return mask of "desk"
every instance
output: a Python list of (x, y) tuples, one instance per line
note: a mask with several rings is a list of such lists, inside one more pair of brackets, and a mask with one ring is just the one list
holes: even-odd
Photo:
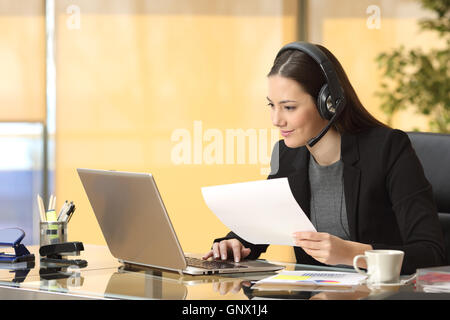
[[(84, 268), (73, 267), (57, 270), (49, 270), (40, 265), (38, 247), (33, 245), (29, 249), (36, 257), (35, 266), (26, 273), (15, 273), (8, 270), (0, 270), (0, 299), (141, 299), (200, 300), (243, 300), (267, 298), (296, 299), (331, 299), (335, 300), (376, 299), (385, 299), (398, 292), (411, 292), (420, 291), (412, 284), (387, 290), (371, 290), (363, 284), (350, 290), (333, 292), (310, 291), (272, 292), (255, 290), (240, 284), (263, 279), (272, 273), (257, 273), (235, 274), (215, 276), (192, 276), (152, 269), (142, 270), (133, 270), (120, 264), (111, 254), (106, 246), (85, 245), (85, 249), (78, 258), (88, 260), (88, 265)], [(278, 263), (285, 265), (287, 270), (330, 270), (329, 268), (289, 263)], [(344, 270), (343, 269), (331, 268), (331, 270)]]

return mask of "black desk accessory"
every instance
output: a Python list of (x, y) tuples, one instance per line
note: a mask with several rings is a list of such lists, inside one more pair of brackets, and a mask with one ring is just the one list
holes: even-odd
[(64, 255), (79, 255), (81, 251), (85, 250), (82, 242), (65, 242), (63, 243), (51, 244), (42, 246), (40, 247), (39, 252), (41, 256), (47, 256), (49, 257), (57, 255), (59, 256)]
[(63, 256), (70, 256), (68, 255), (76, 256), (80, 255), (80, 251), (84, 251), (84, 247), (82, 242), (66, 242), (62, 243), (46, 245), (40, 247), (39, 252), (42, 257), (41, 262), (52, 264), (56, 264), (69, 266), (74, 265), (83, 268), (87, 266), (87, 261), (80, 259), (63, 259)]

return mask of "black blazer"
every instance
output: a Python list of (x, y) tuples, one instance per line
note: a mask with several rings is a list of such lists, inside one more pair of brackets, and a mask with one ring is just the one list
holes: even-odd
[[(425, 177), (422, 166), (406, 134), (402, 131), (381, 127), (364, 130), (357, 134), (343, 134), (341, 138), (341, 155), (344, 165), (344, 187), (347, 215), (351, 241), (369, 244), (375, 249), (397, 249), (405, 252), (402, 270), (402, 274), (413, 274), (417, 268), (446, 265), (444, 241), (430, 184)], [(272, 153), (271, 167), (272, 171), (268, 179), (287, 177), (295, 199), (309, 218), (310, 212), (310, 187), (308, 175), (308, 168), (310, 153), (306, 147), (288, 148), (281, 139), (277, 144), (279, 148), (279, 168), (276, 173), (276, 152)], [(251, 248), (250, 259), (256, 259), (269, 246), (251, 244), (232, 232), (225, 237), (213, 240), (215, 242), (236, 237), (247, 247)], [(300, 247), (294, 247), (297, 263), (323, 265), (304, 252)]]

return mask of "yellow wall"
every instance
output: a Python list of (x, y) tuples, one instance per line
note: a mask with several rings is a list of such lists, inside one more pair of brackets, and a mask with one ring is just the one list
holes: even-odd
[(45, 122), (45, 32), (44, 1), (40, 0), (27, 0), (26, 6), (15, 0), (1, 0), (0, 5), (0, 68), (1, 72), (0, 79), (0, 121), (29, 122)]
[[(380, 89), (382, 75), (375, 60), (376, 56), (383, 52), (388, 52), (402, 45), (407, 49), (420, 48), (426, 52), (430, 47), (441, 47), (446, 44), (437, 38), (434, 32), (421, 32), (418, 26), (418, 20), (433, 17), (430, 11), (422, 9), (419, 2), (415, 0), (384, 1), (380, 0), (342, 0), (338, 1), (330, 0), (315, 0), (308, 2), (308, 35), (310, 41), (324, 44), (329, 50), (333, 52), (342, 64), (363, 105), (378, 119), (385, 122), (387, 117), (380, 108), (381, 101), (374, 93)], [(422, 131), (429, 131), (428, 118), (423, 115), (415, 113), (408, 109), (395, 114), (391, 126), (410, 132), (416, 128)], [(377, 6), (379, 15), (373, 10), (368, 10), (369, 6)], [(379, 25), (376, 24), (375, 18), (379, 18)]]
[[(362, 102), (371, 113), (382, 121), (386, 121), (387, 117), (380, 108), (381, 100), (375, 96), (375, 91), (380, 90), (379, 86), (382, 80), (382, 75), (375, 60), (376, 56), (382, 52), (389, 52), (393, 48), (397, 48), (400, 44), (404, 44), (406, 48), (420, 47), (424, 44), (434, 44), (438, 43), (436, 38), (429, 33), (419, 33), (416, 19), (395, 19), (383, 18), (382, 23), (382, 28), (376, 30), (364, 28), (367, 19), (327, 19), (324, 23), (324, 41), (329, 49), (337, 55), (344, 67)], [(408, 109), (395, 114), (392, 123), (393, 127), (408, 131), (418, 128), (422, 131), (428, 131), (428, 118), (420, 114), (414, 114)], [(354, 43), (353, 51), (344, 47), (341, 43)]]
[[(75, 201), (77, 209), (69, 226), (69, 240), (88, 243), (105, 244), (102, 235), (76, 172), (77, 167), (144, 172), (151, 172), (155, 178), (183, 248), (187, 252), (207, 252), (214, 238), (227, 234), (228, 230), (205, 205), (200, 192), (202, 186), (222, 184), (267, 178), (260, 172), (269, 166), (260, 159), (252, 164), (248, 156), (242, 165), (236, 157), (232, 164), (220, 163), (207, 164), (206, 158), (192, 156), (192, 163), (176, 165), (171, 157), (178, 140), (172, 141), (172, 135), (177, 132), (189, 132), (194, 143), (196, 131), (215, 133), (226, 139), (226, 131), (232, 129), (266, 129), (266, 137), (258, 136), (258, 140), (272, 144), (269, 131), (272, 127), (266, 102), (266, 75), (269, 71), (276, 53), (283, 44), (296, 40), (296, 1), (184, 1), (181, 8), (178, 1), (132, 1), (57, 1), (56, 67), (57, 71), (56, 160), (56, 193), (59, 207), (65, 199)], [(267, 255), (282, 260), (293, 260), (293, 248), (274, 246)], [(202, 141), (203, 152), (211, 141)]]

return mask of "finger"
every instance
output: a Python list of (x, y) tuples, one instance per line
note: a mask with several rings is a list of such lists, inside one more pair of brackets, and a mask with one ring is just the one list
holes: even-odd
[(307, 240), (318, 241), (326, 239), (330, 236), (328, 233), (314, 232), (307, 231), (309, 232), (295, 232), (291, 235), (298, 240)]
[(226, 260), (227, 258), (227, 251), (228, 241), (226, 240), (224, 240), (219, 243), (220, 256), (222, 260)]
[(212, 287), (213, 287), (213, 291), (216, 292), (220, 291), (219, 290), (219, 282), (213, 282)]
[(295, 243), (296, 245), (301, 247), (304, 249), (312, 249), (319, 250), (323, 248), (323, 244), (322, 241), (303, 240), (296, 240)]
[(213, 249), (214, 258), (217, 259), (220, 257), (220, 251), (219, 244), (220, 243), (216, 242), (213, 244), (213, 248), (212, 251)]
[(241, 258), (241, 254), (242, 244), (237, 240), (231, 242), (231, 248), (233, 253), (234, 259), (235, 262), (239, 262)]
[(250, 254), (251, 250), (252, 249), (248, 248), (242, 247), (241, 254), (241, 259), (244, 259)]
[(213, 256), (214, 254), (213, 250), (211, 250), (205, 254), (202, 258), (204, 260), (206, 260)]
[(320, 262), (325, 263), (327, 259), (327, 253), (321, 250), (308, 249), (304, 249), (305, 252), (309, 255), (316, 260)]
[(235, 282), (234, 281), (233, 286), (231, 290), (231, 293), (235, 294), (239, 292), (241, 288), (241, 282), (240, 280)]
[(230, 289), (231, 283), (227, 282), (223, 282), (225, 283), (220, 283), (219, 291), (221, 295), (224, 295), (228, 293)]

